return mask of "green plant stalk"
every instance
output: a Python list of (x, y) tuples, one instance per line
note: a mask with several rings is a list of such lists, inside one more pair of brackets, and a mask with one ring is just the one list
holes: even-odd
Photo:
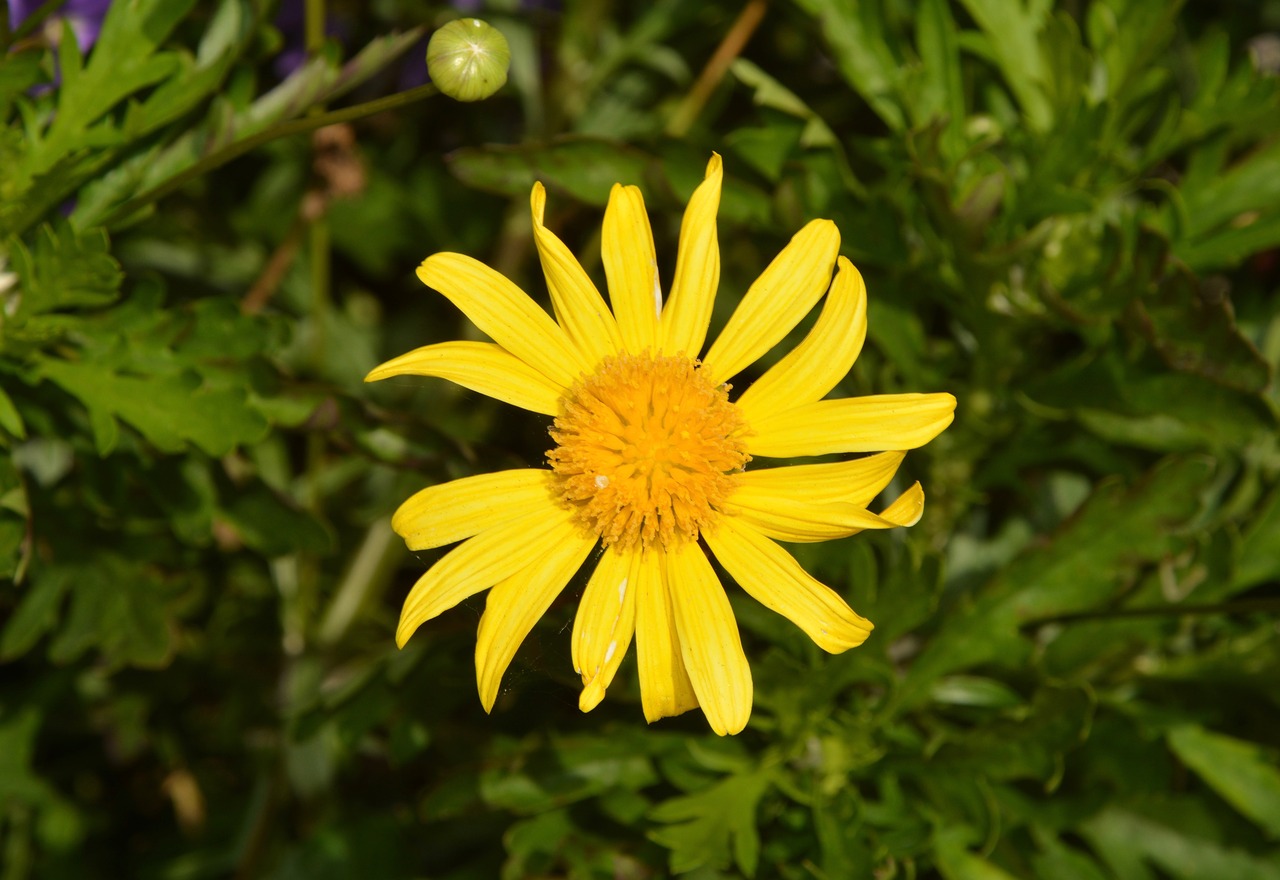
[(1033, 620), (1022, 624), (1023, 629), (1052, 624), (1132, 618), (1172, 616), (1267, 612), (1280, 612), (1280, 599), (1254, 599), (1214, 603), (1158, 606), (1072, 613)]
[(406, 553), (404, 546), (392, 529), (390, 517), (383, 517), (371, 523), (351, 564), (323, 615), (317, 636), (320, 646), (329, 646), (340, 642), (370, 597), (374, 595), (387, 583), (399, 562)]
[(233, 143), (211, 154), (168, 181), (131, 199), (108, 214), (103, 225), (110, 225), (123, 219), (170, 194), (187, 183), (273, 140), (310, 131), (334, 124), (352, 121), (413, 103), (435, 95), (438, 90), (433, 84), (427, 84), (406, 91), (339, 110), (282, 123)]

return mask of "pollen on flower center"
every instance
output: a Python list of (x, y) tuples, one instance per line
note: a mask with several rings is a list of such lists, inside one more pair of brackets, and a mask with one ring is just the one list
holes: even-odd
[(749, 460), (744, 439), (748, 429), (739, 409), (727, 399), (728, 386), (714, 386), (704, 377), (693, 360), (688, 357), (622, 354), (605, 359), (594, 374), (580, 381), (564, 400), (564, 408), (550, 432), (558, 446), (547, 453), (564, 501), (575, 509), (580, 522), (607, 544), (625, 548), (636, 545), (669, 547), (695, 538), (733, 488), (733, 476)]

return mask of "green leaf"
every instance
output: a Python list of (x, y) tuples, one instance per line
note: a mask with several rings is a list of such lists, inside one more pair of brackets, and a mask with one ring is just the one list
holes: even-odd
[[(38, 735), (42, 726), (42, 711), (29, 703), (16, 709), (7, 704), (0, 712), (0, 802), (6, 805), (11, 817), (24, 817), (30, 808), (39, 814), (41, 835), (48, 844), (66, 850), (76, 846), (83, 834), (83, 822), (78, 807), (63, 798), (55, 788), (36, 773), (33, 767)], [(11, 818), (7, 827), (6, 856), (12, 856), (19, 851), (13, 840), (24, 830), (24, 823)], [(7, 868), (14, 863), (8, 860)]]
[(1152, 363), (1153, 358), (1135, 362), (1124, 361), (1112, 352), (1100, 358), (1077, 361), (1045, 375), (1024, 390), (1034, 402), (1071, 413), (1090, 430), (1110, 441), (1160, 451), (1219, 450), (1237, 448), (1262, 440), (1276, 431), (1276, 416), (1261, 396), (1234, 390), (1195, 373), (1181, 374)]
[(1095, 861), (1083, 852), (1065, 845), (1055, 837), (1047, 835), (1037, 835), (1041, 850), (1031, 857), (1035, 877), (1039, 880), (1108, 880), (1106, 875)]
[(243, 390), (213, 388), (192, 371), (158, 375), (132, 375), (111, 370), (92, 362), (40, 358), (37, 363), (37, 372), (79, 399), (88, 408), (99, 453), (105, 456), (114, 449), (118, 441), (117, 418), (129, 424), (163, 452), (178, 452), (190, 442), (212, 456), (221, 456), (237, 446), (261, 440), (269, 428), (265, 419), (251, 407)]
[(117, 298), (123, 275), (119, 265), (110, 252), (105, 231), (98, 229), (79, 232), (63, 219), (53, 223), (44, 225), (37, 233), (33, 249), (29, 250), (18, 238), (10, 238), (7, 243), (14, 270), (19, 277), (15, 320), (63, 309), (97, 307), (111, 303)]
[(26, 430), (23, 420), (15, 405), (6, 391), (0, 387), (0, 426), (11, 435), (19, 439), (26, 439)]
[(898, 98), (903, 65), (893, 50), (894, 43), (888, 38), (879, 3), (860, 3), (855, 0), (799, 0), (798, 5), (816, 19), (819, 31), (834, 53), (837, 66), (846, 80), (891, 129), (899, 131), (906, 127), (906, 120)]
[(931, 755), (931, 760), (939, 767), (960, 775), (1000, 780), (1032, 779), (1041, 782), (1048, 791), (1056, 789), (1062, 777), (1066, 754), (1082, 745), (1087, 739), (1095, 711), (1095, 699), (1085, 688), (1051, 686), (1038, 689), (1030, 705), (1002, 713), (988, 723), (958, 732), (938, 735), (938, 750)]
[(938, 870), (945, 880), (1014, 880), (1013, 876), (986, 859), (972, 853), (964, 846), (964, 838), (968, 835), (957, 833), (960, 829), (949, 829), (936, 837), (934, 854)]
[(1280, 489), (1272, 492), (1269, 498), (1253, 510), (1250, 520), (1245, 527), (1237, 561), (1236, 573), (1233, 585), (1233, 592), (1238, 592), (1258, 584), (1280, 577), (1280, 555), (1275, 551), (1280, 545)]
[(1260, 211), (1269, 214), (1273, 213), (1280, 198), (1280, 141), (1255, 152), (1223, 173), (1204, 180), (1191, 179), (1183, 189), (1188, 226), (1185, 237), (1194, 240), (1252, 211)]
[(62, 600), (70, 585), (70, 581), (65, 572), (51, 571), (36, 576), (23, 592), (19, 605), (5, 626), (0, 639), (0, 660), (7, 661), (22, 655), (31, 649), (41, 636), (53, 629), (59, 619), (59, 610)]
[(169, 589), (142, 565), (108, 554), (95, 558), (90, 564), (69, 566), (55, 575), (66, 579), (71, 599), (70, 608), (50, 647), (50, 657), (57, 663), (69, 663), (91, 648), (98, 648), (110, 665), (128, 665), (155, 668), (167, 665), (173, 648), (173, 633), (166, 607), (169, 600)]
[(1031, 128), (1038, 131), (1048, 131), (1052, 121), (1051, 106), (1042, 88), (1049, 78), (1048, 62), (1042, 53), (1040, 34), (1048, 19), (1049, 4), (1043, 0), (961, 0), (962, 4), (981, 28), (988, 40), (991, 54), (1004, 76), (1006, 84), (1019, 102)]
[(1190, 526), (1202, 505), (1198, 494), (1204, 490), (1214, 469), (1211, 461), (1203, 458), (1167, 459), (1129, 488), (1119, 479), (1103, 480), (1077, 513), (1052, 537), (1019, 555), (985, 586), (972, 606), (952, 609), (941, 629), (912, 664), (896, 699), (909, 704), (924, 697), (938, 675), (993, 661), (1009, 665), (1023, 661), (1032, 645), (1017, 632), (1025, 622), (1118, 604), (1136, 580), (1143, 567), (1178, 551), (1190, 540)]
[(1254, 393), (1263, 391), (1271, 382), (1271, 367), (1249, 339), (1237, 329), (1230, 299), (1224, 286), (1210, 281), (1201, 281), (1189, 272), (1175, 270), (1148, 294), (1134, 301), (1135, 319), (1140, 329), (1169, 366), (1181, 372), (1195, 373), (1229, 388)]
[(1170, 877), (1180, 880), (1280, 880), (1280, 866), (1272, 859), (1257, 858), (1240, 849), (1223, 846), (1202, 837), (1194, 837), (1119, 807), (1110, 807), (1081, 827), (1081, 833), (1109, 866), (1116, 877), (1141, 878), (1152, 876), (1144, 867), (1148, 863), (1157, 866)]
[[(0, 578), (20, 579), (29, 561), (32, 549), (28, 541), (30, 514), (27, 492), (13, 459), (7, 454), (0, 458)], [(0, 647), (0, 655), (4, 649)]]
[(839, 141), (826, 122), (799, 97), (758, 66), (744, 58), (734, 60), (729, 71), (741, 82), (753, 90), (753, 102), (758, 106), (775, 110), (803, 121), (805, 125), (799, 139), (799, 145), (806, 147), (839, 147)]
[(1280, 839), (1280, 775), (1274, 755), (1268, 757), (1258, 745), (1206, 730), (1193, 724), (1172, 729), (1167, 735), (1169, 746), (1181, 760), (1224, 799), (1261, 828), (1272, 839)]
[(946, 119), (946, 133), (943, 139), (944, 152), (950, 158), (957, 158), (961, 146), (961, 134), (966, 117), (964, 92), (955, 22), (946, 0), (925, 0), (919, 7), (916, 17), (916, 42), (922, 65), (922, 75), (916, 88), (907, 93), (912, 96), (912, 111), (916, 125), (921, 126), (935, 119)]
[(103, 21), (102, 29), (87, 66), (83, 67), (72, 29), (65, 29), (60, 52), (63, 81), (59, 94), (58, 108), (46, 136), (32, 145), (28, 165), (31, 175), (36, 176), (52, 170), (59, 161), (77, 150), (113, 143), (119, 138), (109, 123), (92, 126), (125, 98), (147, 86), (172, 76), (180, 67), (177, 54), (156, 51), (173, 29), (188, 13), (195, 0), (134, 0), (128, 4), (112, 4)]
[(931, 697), (934, 702), (952, 705), (1007, 709), (1022, 704), (1022, 699), (1018, 694), (1006, 685), (996, 680), (982, 677), (957, 675), (940, 679), (931, 687)]
[(670, 850), (669, 864), (672, 873), (683, 873), (707, 866), (717, 869), (728, 868), (731, 862), (749, 877), (754, 876), (759, 857), (760, 839), (756, 826), (756, 812), (759, 801), (771, 785), (771, 775), (763, 770), (729, 777), (716, 784), (697, 792), (667, 800), (650, 812), (650, 818), (667, 826), (650, 832), (650, 838)]
[(294, 507), (264, 486), (240, 492), (222, 513), (245, 543), (270, 559), (294, 553), (323, 554), (331, 550), (332, 540), (324, 526), (311, 515)]
[(484, 771), (480, 778), (481, 794), (487, 804), (524, 814), (540, 812), (583, 800), (617, 788), (636, 790), (654, 782), (657, 778), (650, 757), (630, 737), (619, 737), (612, 740), (573, 737), (557, 740), (551, 749), (523, 755), (517, 766), (497, 766)]

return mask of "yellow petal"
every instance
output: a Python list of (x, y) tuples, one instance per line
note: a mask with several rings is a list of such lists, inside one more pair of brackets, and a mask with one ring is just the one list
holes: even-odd
[(469, 389), (531, 411), (552, 415), (559, 414), (561, 399), (568, 390), (496, 344), (470, 341), (452, 341), (418, 348), (378, 366), (365, 377), (365, 381), (370, 382), (403, 375), (429, 376), (446, 379)]
[(639, 552), (620, 552), (608, 547), (603, 554), (581, 598), (575, 619), (572, 640), (572, 654), (575, 671), (580, 673), (584, 686), (579, 702), (581, 711), (590, 711), (602, 700), (630, 645), (635, 628), (637, 583), (640, 560)]
[(683, 354), (696, 359), (705, 341), (720, 277), (720, 258), (716, 222), (723, 176), (721, 157), (714, 152), (707, 168), (704, 182), (698, 186), (690, 199), (682, 222), (676, 268), (670, 294), (661, 316), (662, 351), (669, 354)]
[(582, 373), (589, 372), (592, 367), (555, 322), (515, 284), (491, 268), (469, 257), (453, 253), (438, 253), (426, 259), (416, 271), (419, 279), (448, 298), (483, 332), (505, 349), (562, 387), (571, 387)]
[(778, 343), (810, 310), (828, 288), (840, 241), (839, 231), (830, 220), (814, 220), (801, 229), (751, 286), (720, 335), (703, 360), (703, 369), (714, 384), (719, 384), (734, 376)]
[(475, 656), (477, 683), (480, 698), (486, 712), (491, 711), (499, 690), (502, 677), (522, 642), (585, 560), (597, 540), (579, 534), (536, 555), (517, 553), (522, 559), (534, 561), (494, 586), (487, 597), (486, 606), (479, 625)]
[(741, 644), (737, 624), (725, 592), (703, 551), (696, 542), (686, 542), (664, 554), (666, 573), (683, 660), (698, 700), (714, 732), (721, 736), (738, 733), (745, 727), (751, 713), (753, 690), (750, 668)]
[(726, 570), (746, 592), (762, 604), (790, 620), (806, 632), (819, 647), (831, 653), (839, 653), (863, 643), (873, 627), (871, 622), (856, 614), (838, 594), (806, 573), (793, 557), (772, 541), (747, 526), (725, 516), (714, 528), (703, 532), (709, 547)]
[(636, 567), (636, 634), (637, 658), (643, 710), (647, 721), (651, 723), (662, 718), (677, 715), (696, 707), (698, 703), (682, 657), (681, 645), (674, 621), (670, 594), (656, 552), (642, 552)]
[(750, 469), (734, 477), (739, 488), (772, 492), (794, 500), (806, 500), (814, 504), (847, 503), (865, 507), (889, 484), (905, 457), (905, 451), (887, 451), (848, 461), (769, 468)]
[(736, 401), (750, 424), (802, 404), (820, 400), (847, 374), (861, 350), (867, 330), (866, 297), (865, 285), (859, 272), (845, 257), (837, 259), (838, 272), (829, 292), (821, 315), (805, 340), (750, 386)]
[(635, 354), (656, 348), (658, 320), (663, 304), (657, 271), (656, 256), (651, 229), (640, 190), (636, 187), (615, 184), (611, 192), (604, 219), (602, 235), (602, 257), (613, 309), (626, 350)]
[(754, 435), (749, 440), (749, 452), (754, 456), (787, 457), (885, 450), (908, 450), (923, 446), (944, 430), (953, 420), (956, 401), (950, 393), (930, 394), (895, 394), (818, 401), (797, 407), (751, 424)]
[(475, 594), (489, 588), (523, 568), (529, 561), (551, 553), (556, 547), (580, 539), (580, 532), (570, 513), (547, 501), (514, 520), (479, 533), (452, 550), (433, 565), (416, 583), (405, 600), (396, 636), (398, 645), (402, 647), (421, 624)]
[(546, 194), (542, 183), (536, 182), (532, 190), (531, 203), (534, 235), (556, 318), (570, 339), (592, 366), (621, 349), (621, 337), (613, 315), (593, 283), (578, 261), (561, 240), (544, 225)]
[(744, 489), (737, 490), (726, 503), (726, 512), (774, 540), (799, 543), (826, 541), (854, 535), (865, 529), (888, 529), (914, 525), (923, 513), (924, 495), (920, 484), (916, 483), (880, 515), (873, 514), (863, 507), (847, 503), (818, 504), (768, 492), (755, 492)]
[(516, 469), (466, 477), (423, 489), (403, 503), (392, 518), (392, 527), (405, 541), (410, 550), (418, 551), (443, 546), (472, 536), (516, 519), (528, 512), (531, 506), (544, 505), (551, 500), (550, 472), (545, 469)]

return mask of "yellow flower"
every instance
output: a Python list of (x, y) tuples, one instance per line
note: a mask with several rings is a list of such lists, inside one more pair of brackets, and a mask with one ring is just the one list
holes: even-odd
[[(861, 644), (872, 629), (836, 592), (810, 577), (778, 542), (823, 542), (867, 529), (912, 526), (921, 516), (924, 495), (918, 483), (877, 515), (866, 507), (888, 485), (907, 450), (926, 444), (951, 423), (956, 399), (947, 393), (824, 399), (853, 365), (867, 332), (863, 278), (839, 250), (839, 232), (831, 221), (815, 220), (802, 229), (750, 287), (717, 340), (700, 360), (721, 270), (716, 225), (722, 178), (721, 158), (715, 154), (683, 217), (674, 279), (664, 304), (651, 230), (638, 187), (614, 185), (603, 222), (602, 256), (612, 310), (566, 246), (543, 223), (546, 191), (536, 183), (531, 196), (534, 234), (552, 303), (554, 320), (508, 279), (470, 257), (445, 252), (430, 257), (418, 268), (418, 278), (453, 301), (493, 342), (448, 342), (420, 348), (375, 368), (368, 381), (409, 374), (440, 377), (531, 411), (555, 417), (547, 469), (518, 469), (470, 477), (425, 489), (400, 506), (392, 525), (414, 551), (463, 542), (426, 571), (405, 600), (397, 635), (401, 647), (421, 624), (469, 597), (490, 588), (475, 647), (481, 704), (489, 711), (517, 647), (598, 544), (604, 548), (581, 598), (572, 635), (572, 660), (584, 683), (579, 706), (586, 712), (598, 705), (635, 636), (643, 709), (649, 722), (700, 706), (717, 734), (743, 730), (751, 711), (753, 681), (728, 599), (704, 551), (704, 545), (749, 595), (794, 622), (827, 652), (838, 653)], [(826, 293), (822, 313), (806, 338), (731, 402), (727, 382), (782, 340)], [(874, 453), (854, 460), (757, 469), (757, 458)]]

